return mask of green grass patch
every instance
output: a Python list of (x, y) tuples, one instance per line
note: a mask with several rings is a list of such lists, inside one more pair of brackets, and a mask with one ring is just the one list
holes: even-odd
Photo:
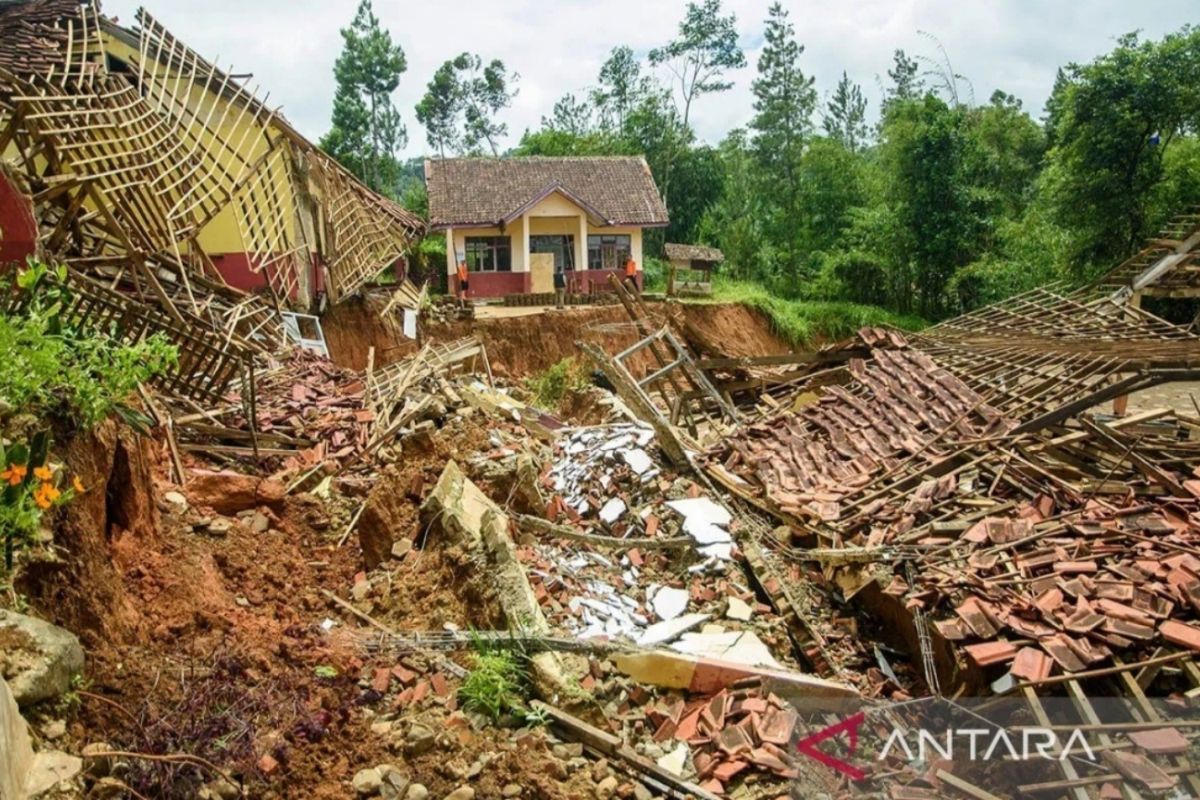
[(919, 330), (928, 325), (926, 321), (914, 315), (901, 315), (876, 306), (836, 301), (792, 300), (775, 296), (759, 284), (748, 282), (720, 280), (714, 282), (712, 298), (688, 301), (708, 304), (712, 302), (739, 303), (758, 310), (768, 317), (776, 334), (793, 346), (808, 346), (819, 340), (835, 340), (847, 338), (864, 326), (891, 326), (906, 330)]
[(547, 411), (555, 411), (568, 392), (585, 389), (589, 383), (589, 373), (582, 361), (573, 357), (566, 357), (545, 370), (526, 379), (525, 384), (532, 397), (532, 404)]

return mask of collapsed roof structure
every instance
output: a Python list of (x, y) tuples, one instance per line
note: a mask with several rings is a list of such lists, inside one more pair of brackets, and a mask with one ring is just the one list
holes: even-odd
[[(285, 341), (278, 312), (290, 306), (306, 309), (322, 294), (334, 303), (352, 295), (403, 254), (424, 228), (423, 220), (372, 191), (307, 140), (237, 78), (199, 56), (144, 10), (137, 12), (138, 27), (129, 29), (102, 15), (98, 2), (33, 0), (0, 5), (0, 149), (32, 203), (39, 229), (40, 256), (70, 266), (74, 288), (94, 301), (75, 310), (87, 317), (100, 296), (123, 310), (112, 315), (122, 325), (145, 319), (182, 348), (181, 360), (193, 366), (215, 356), (191, 349), (187, 336), (211, 330), (222, 359), (241, 361), (256, 352), (270, 351)], [(214, 390), (212, 376), (203, 382), (181, 381), (198, 398)], [(252, 294), (233, 287), (239, 284), (263, 289)]]

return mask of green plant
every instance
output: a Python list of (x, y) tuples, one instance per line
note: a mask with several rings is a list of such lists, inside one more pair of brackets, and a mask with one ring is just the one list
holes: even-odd
[(844, 302), (833, 302), (784, 299), (773, 294), (759, 284), (744, 281), (716, 280), (712, 299), (699, 302), (727, 302), (740, 303), (757, 310), (767, 316), (776, 334), (793, 346), (807, 346), (818, 340), (839, 339), (849, 337), (863, 326), (892, 326), (908, 330), (919, 330), (925, 326), (925, 321), (917, 316), (897, 314), (875, 306)]
[(568, 392), (581, 390), (587, 387), (589, 383), (588, 371), (581, 361), (573, 357), (568, 357), (559, 361), (544, 371), (526, 379), (526, 387), (533, 396), (532, 402), (535, 406), (554, 411)]
[(509, 715), (527, 724), (542, 724), (545, 720), (544, 713), (529, 707), (527, 703), (532, 687), (528, 672), (528, 657), (516, 640), (499, 645), (484, 641), (478, 635), (472, 635), (472, 666), (459, 689), (464, 708), (487, 717), (494, 723)]
[(28, 413), (40, 418), (71, 418), (85, 428), (91, 428), (110, 415), (139, 385), (177, 363), (177, 351), (160, 333), (132, 344), (120, 341), (111, 331), (78, 329), (66, 324), (60, 315), (71, 295), (66, 270), (32, 262), (18, 273), (12, 285), (0, 285), (0, 291), (16, 293), (17, 301), (0, 318), (0, 351), (6, 354), (0, 365), (0, 407), (9, 412)]
[(33, 435), (28, 444), (18, 443), (4, 447), (0, 441), (0, 481), (3, 487), (0, 491), (0, 534), (4, 547), (4, 570), (12, 571), (15, 550), (32, 542), (40, 526), (44, 512), (69, 502), (84, 489), (78, 478), (73, 478), (69, 487), (63, 488), (64, 478), (63, 469), (47, 461), (50, 439), (47, 432), (39, 431)]
[(337, 669), (328, 665), (320, 665), (314, 668), (314, 675), (319, 678), (324, 679), (331, 680), (337, 677), (339, 673)]

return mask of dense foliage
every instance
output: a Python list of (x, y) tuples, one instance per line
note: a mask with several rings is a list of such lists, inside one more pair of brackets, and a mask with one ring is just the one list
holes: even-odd
[[(979, 104), (969, 79), (955, 70), (945, 46), (925, 33), (934, 56), (897, 51), (881, 83), (882, 107), (870, 110), (860, 84), (844, 71), (836, 85), (822, 91), (808, 72), (795, 26), (779, 2), (769, 7), (752, 84), (753, 116), (714, 145), (698, 141), (692, 125), (704, 100), (732, 87), (731, 72), (746, 64), (733, 14), (725, 14), (719, 0), (688, 2), (675, 36), (640, 59), (627, 45), (614, 47), (591, 85), (562, 96), (509, 155), (645, 155), (670, 211), (670, 227), (645, 232), (646, 267), (656, 266), (664, 240), (718, 245), (726, 254), (723, 277), (757, 283), (779, 297), (804, 301), (870, 304), (932, 320), (985, 304), (1055, 279), (1085, 280), (1122, 260), (1174, 212), (1200, 201), (1200, 29), (1187, 26), (1154, 42), (1129, 34), (1118, 39), (1112, 51), (1086, 63), (1060, 67), (1041, 120), (1001, 89)], [(499, 153), (516, 78), (501, 62), (463, 53), (437, 68), (415, 113), (436, 155)], [(402, 72), (403, 56), (381, 32), (364, 0), (340, 60), (333, 143), (341, 131), (344, 107), (342, 73)], [(389, 191), (418, 211), (425, 206), (419, 159), (392, 168)], [(375, 156), (375, 141), (368, 137), (342, 160), (361, 175)], [(436, 266), (443, 243), (434, 239), (413, 256), (418, 267)], [(343, 58), (354, 62), (377, 65), (343, 69)], [(385, 130), (404, 129), (385, 114)]]
[(985, 304), (1058, 278), (1081, 280), (1113, 265), (1135, 250), (1167, 217), (1200, 198), (1200, 30), (1187, 27), (1158, 41), (1142, 41), (1134, 34), (1120, 38), (1114, 50), (1091, 63), (1062, 67), (1042, 120), (1034, 119), (1018, 100), (1001, 90), (977, 105), (968, 79), (956, 72), (938, 41), (936, 59), (896, 51), (876, 124), (870, 126), (863, 90), (845, 73), (823, 102), (803, 64), (804, 48), (786, 11), (776, 2), (769, 10), (752, 90), (755, 110), (745, 129), (731, 130), (716, 147), (698, 143), (689, 122), (695, 97), (729, 88), (722, 70), (739, 62), (729, 49), (731, 21), (714, 1), (689, 5), (676, 41), (650, 54), (651, 65), (674, 53), (676, 79), (702, 68), (699, 90), (678, 79), (673, 92), (650, 77), (628, 47), (615, 48), (590, 91), (566, 95), (513, 152), (518, 155), (645, 154), (671, 211), (671, 227), (647, 237), (647, 264), (665, 240), (713, 244), (725, 251), (724, 277), (759, 284), (776, 297), (802, 301), (868, 304), (932, 320)]

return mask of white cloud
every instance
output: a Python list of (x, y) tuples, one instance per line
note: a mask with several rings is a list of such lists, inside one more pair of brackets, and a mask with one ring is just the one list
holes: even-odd
[[(997, 87), (1016, 95), (1035, 116), (1039, 115), (1059, 65), (1072, 61), (1087, 61), (1111, 48), (1116, 37), (1135, 28), (1154, 38), (1193, 20), (1195, 0), (1165, 0), (1153, 5), (1104, 0), (1049, 3), (1032, 0), (993, 0), (987, 3), (935, 0), (783, 0), (805, 50), (802, 60), (823, 98), (832, 90), (843, 70), (863, 86), (874, 109), (878, 101), (877, 76), (884, 80), (895, 49), (937, 57), (936, 46), (917, 31), (928, 31), (943, 43), (956, 70), (971, 79), (977, 102), (985, 102)], [(509, 144), (514, 144), (526, 127), (535, 128), (559, 96), (588, 88), (611, 47), (628, 44), (640, 55), (671, 38), (685, 7), (684, 0), (517, 0), (504, 3), (479, 0), (410, 1), (375, 0), (376, 12), (407, 55), (409, 65), (395, 99), (410, 133), (406, 156), (426, 152), (425, 137), (412, 112), (435, 68), (462, 50), (501, 60), (520, 75), (520, 94), (503, 116), (510, 128)], [(332, 68), (342, 44), (338, 31), (353, 18), (358, 0), (205, 0), (105, 0), (103, 10), (132, 26), (135, 9), (141, 4), (197, 51), (240, 73), (249, 72), (298, 129), (315, 140), (327, 129), (334, 87)], [(749, 65), (731, 76), (736, 86), (728, 93), (699, 100), (691, 116), (701, 138), (715, 143), (729, 128), (746, 124), (752, 112), (752, 82), (769, 0), (725, 0), (725, 7), (735, 13)]]

